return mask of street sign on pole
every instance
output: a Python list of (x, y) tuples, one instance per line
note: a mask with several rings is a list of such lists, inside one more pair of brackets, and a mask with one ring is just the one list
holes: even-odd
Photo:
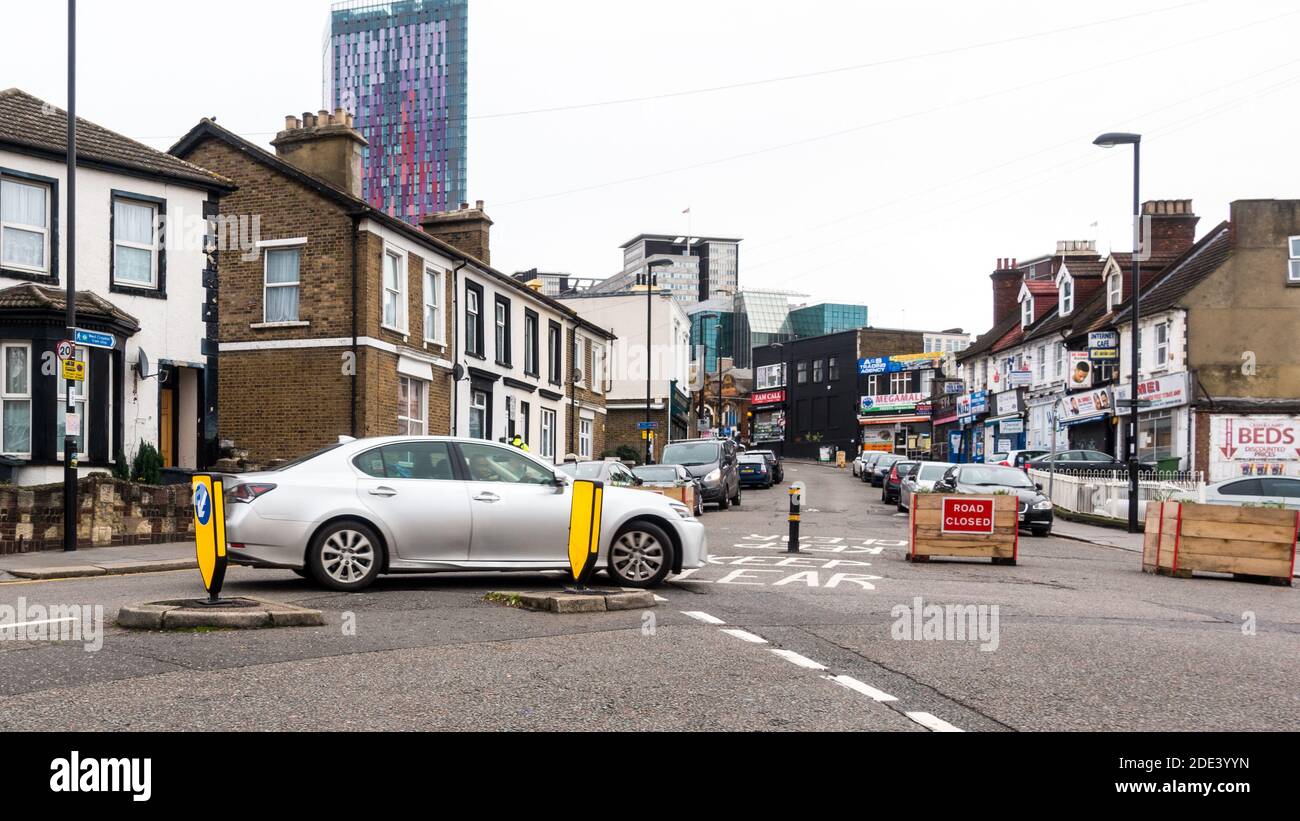
[(62, 375), (65, 380), (81, 382), (85, 380), (85, 363), (74, 359), (64, 359), (62, 362)]
[(74, 356), (75, 350), (74, 343), (70, 340), (63, 340), (58, 343), (57, 350), (57, 355), (60, 360), (65, 360), (70, 359)]
[(113, 336), (109, 334), (79, 329), (75, 329), (74, 338), (76, 344), (91, 347), (103, 348), (112, 350), (115, 346), (115, 341)]

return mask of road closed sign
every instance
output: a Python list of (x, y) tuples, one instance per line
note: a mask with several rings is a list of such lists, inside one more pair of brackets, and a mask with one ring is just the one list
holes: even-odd
[(988, 497), (944, 496), (942, 506), (941, 533), (994, 534), (994, 498)]

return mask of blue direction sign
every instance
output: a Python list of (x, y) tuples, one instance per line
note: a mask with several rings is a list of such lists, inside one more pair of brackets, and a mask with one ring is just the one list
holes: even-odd
[(649, 422), (642, 421), (637, 423), (637, 430), (653, 430), (658, 428), (658, 422), (653, 421)]
[(111, 334), (75, 329), (74, 340), (77, 345), (110, 349), (115, 348), (115, 342), (114, 338)]

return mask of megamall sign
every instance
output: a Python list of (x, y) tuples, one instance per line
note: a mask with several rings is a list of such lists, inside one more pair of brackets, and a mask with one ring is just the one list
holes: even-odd
[(860, 397), (859, 415), (864, 415), (875, 413), (891, 412), (911, 410), (927, 398), (926, 394), (919, 393), (866, 396)]
[(989, 534), (994, 533), (994, 501), (993, 497), (944, 496), (942, 506), (941, 533)]

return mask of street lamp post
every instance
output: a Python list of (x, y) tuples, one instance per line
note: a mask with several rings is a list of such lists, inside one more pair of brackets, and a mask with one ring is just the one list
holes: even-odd
[[(66, 339), (74, 340), (76, 332), (75, 280), (76, 272), (76, 118), (76, 1), (67, 0), (68, 28), (67, 82), (68, 88), (66, 182), (67, 204), (66, 271)], [(77, 547), (77, 451), (77, 434), (68, 423), (75, 412), (73, 393), (73, 380), (67, 379), (65, 383), (65, 433), (63, 445), (64, 481), (63, 543), (65, 551), (75, 551)]]
[(653, 292), (656, 279), (654, 272), (656, 268), (666, 267), (672, 264), (671, 260), (661, 259), (647, 263), (645, 272), (642, 276), (647, 295), (646, 306), (646, 371), (645, 420), (646, 425), (645, 438), (645, 464), (652, 464), (651, 414), (653, 364), (652, 341), (652, 318)]
[(1132, 534), (1138, 532), (1138, 467), (1137, 434), (1138, 388), (1140, 360), (1140, 330), (1139, 325), (1142, 245), (1141, 240), (1141, 221), (1139, 185), (1140, 177), (1140, 147), (1141, 135), (1132, 133), (1113, 132), (1100, 135), (1094, 141), (1095, 146), (1110, 147), (1127, 144), (1133, 146), (1133, 185), (1134, 245), (1132, 258), (1133, 272), (1131, 311), (1131, 357), (1130, 396), (1125, 403), (1130, 407), (1127, 431), (1127, 445), (1129, 478), (1128, 531)]

